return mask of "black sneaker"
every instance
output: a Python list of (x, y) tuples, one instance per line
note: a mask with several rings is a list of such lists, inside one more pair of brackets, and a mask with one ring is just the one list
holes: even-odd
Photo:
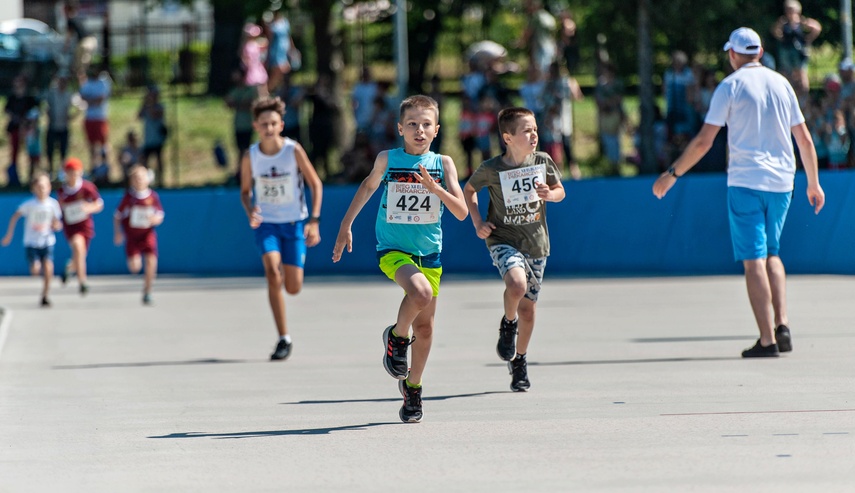
[(273, 362), (273, 360), (284, 360), (288, 358), (291, 352), (292, 344), (280, 339), (276, 347), (275, 351), (271, 354), (270, 358)]
[(786, 325), (779, 325), (775, 330), (775, 334), (779, 351), (783, 353), (792, 351), (792, 344), (790, 330)]
[(81, 296), (85, 296), (89, 291), (89, 289), (88, 285), (84, 284), (81, 284), (79, 288), (79, 291)]
[(499, 338), (496, 349), (498, 356), (505, 361), (511, 361), (516, 353), (515, 349), (515, 340), (517, 333), (517, 321), (508, 322), (503, 315), (500, 325), (499, 332)]
[(60, 275), (62, 285), (65, 286), (67, 283), (68, 279), (70, 276), (71, 265), (70, 261), (65, 264), (65, 265)]
[(43, 307), (51, 307), (51, 303), (47, 297), (43, 297), (40, 304), (42, 308)]
[(762, 346), (759, 338), (753, 347), (752, 347), (743, 351), (741, 356), (744, 358), (771, 357), (779, 357), (779, 349), (776, 343), (769, 346)]
[(398, 337), (392, 334), (395, 324), (386, 328), (383, 334), (383, 338), (385, 349), (383, 361), (383, 365), (387, 372), (395, 379), (403, 380), (407, 378), (409, 368), (408, 367), (407, 358), (408, 346), (412, 344), (416, 337), (410, 339), (403, 337)]
[(402, 421), (406, 423), (416, 423), (420, 422), (423, 416), (422, 405), (422, 387), (415, 388), (408, 386), (405, 379), (399, 381), (398, 387), (400, 392), (404, 399), (403, 404), (399, 412), (399, 416)]
[(516, 355), (514, 359), (508, 362), (509, 371), (512, 376), (512, 381), (510, 387), (513, 392), (526, 392), (530, 387), (530, 382), (527, 375), (527, 366), (526, 357), (523, 355)]
[(145, 293), (143, 294), (142, 303), (145, 305), (151, 305), (152, 303), (152, 299), (150, 293)]

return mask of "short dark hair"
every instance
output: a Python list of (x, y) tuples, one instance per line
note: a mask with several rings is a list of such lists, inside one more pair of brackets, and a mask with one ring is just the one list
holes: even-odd
[(252, 105), (251, 109), (253, 117), (253, 120), (257, 120), (261, 114), (270, 111), (276, 112), (280, 115), (283, 115), (285, 111), (285, 103), (278, 97), (262, 97), (255, 100)]
[(439, 110), (438, 103), (432, 97), (424, 95), (414, 95), (403, 100), (400, 105), (399, 120), (402, 119), (406, 111), (410, 109), (418, 108), (433, 109), (435, 113), (437, 122), (438, 124), (439, 114)]
[(498, 125), (500, 134), (508, 133), (514, 135), (517, 129), (517, 124), (518, 120), (526, 116), (530, 116), (534, 117), (534, 113), (529, 109), (522, 107), (512, 107), (503, 109), (498, 113)]

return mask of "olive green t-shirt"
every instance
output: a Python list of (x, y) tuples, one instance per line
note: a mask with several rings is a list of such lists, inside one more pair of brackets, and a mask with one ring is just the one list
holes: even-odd
[(508, 165), (502, 160), (502, 156), (497, 156), (482, 163), (472, 175), (468, 182), (476, 192), (487, 186), (490, 198), (486, 220), (493, 223), (496, 227), (486, 241), (488, 247), (500, 244), (505, 244), (513, 247), (528, 257), (537, 258), (548, 256), (550, 247), (547, 227), (545, 202), (538, 197), (534, 191), (533, 181), (544, 180), (549, 187), (561, 181), (561, 172), (548, 154), (541, 152), (535, 152), (527, 157), (525, 162), (517, 166)]

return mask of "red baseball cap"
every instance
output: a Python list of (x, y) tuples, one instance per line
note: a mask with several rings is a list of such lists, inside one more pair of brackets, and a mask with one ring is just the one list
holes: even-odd
[(72, 157), (67, 159), (64, 165), (64, 169), (70, 169), (78, 171), (82, 171), (83, 167), (82, 162), (77, 158)]

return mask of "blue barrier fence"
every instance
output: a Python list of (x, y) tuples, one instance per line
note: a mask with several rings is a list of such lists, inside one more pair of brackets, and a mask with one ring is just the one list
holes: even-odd
[[(731, 274), (741, 272), (741, 266), (733, 261), (726, 211), (726, 176), (719, 174), (699, 174), (683, 177), (662, 201), (651, 195), (653, 177), (597, 179), (565, 183), (567, 198), (561, 203), (547, 205), (552, 254), (547, 269), (550, 275), (634, 275)], [(160, 190), (167, 220), (158, 229), (160, 255), (159, 270), (163, 273), (211, 275), (261, 274), (261, 262), (236, 189), (215, 188), (196, 190)], [(782, 257), (790, 273), (820, 273), (855, 274), (855, 172), (822, 173), (821, 183), (827, 195), (827, 207), (816, 217), (806, 200), (804, 174), (797, 175), (794, 201), (782, 237)], [(331, 253), (340, 222), (356, 190), (355, 186), (326, 186), (322, 211), (321, 244), (308, 251), (306, 274), (378, 274), (373, 226), (380, 195), (376, 193), (353, 225), (353, 251), (336, 264), (331, 262)], [(443, 217), (444, 239), (443, 266), (446, 273), (489, 273), (494, 271), (483, 241), (477, 238), (469, 219), (459, 223), (449, 212)], [(124, 249), (113, 245), (112, 214), (122, 195), (118, 190), (104, 191), (105, 211), (95, 217), (96, 235), (90, 250), (88, 266), (91, 275), (126, 273)], [(21, 243), (23, 221), (19, 222), (13, 244), (0, 250), (0, 275), (26, 275), (27, 268)], [(0, 194), (0, 228), (5, 231), (6, 221), (28, 194)], [(55, 258), (59, 265), (68, 258), (69, 248), (59, 232)]]

